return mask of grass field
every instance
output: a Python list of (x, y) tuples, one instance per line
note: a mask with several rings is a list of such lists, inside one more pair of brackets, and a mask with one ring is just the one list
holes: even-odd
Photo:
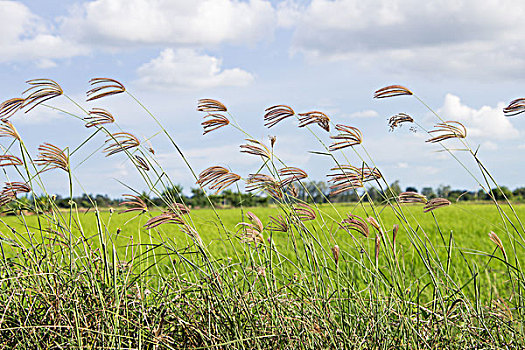
[[(428, 245), (440, 260), (446, 261), (450, 249), (449, 273), (457, 283), (465, 282), (465, 292), (472, 296), (473, 291), (469, 288), (474, 269), (479, 275), (478, 280), (482, 287), (478, 291), (485, 301), (492, 297), (491, 285), (497, 287), (498, 293), (502, 293), (510, 288), (507, 282), (505, 264), (492, 259), (492, 254), (504, 258), (487, 234), (492, 231), (500, 234), (504, 247), (512, 247), (511, 240), (502, 233), (506, 231), (499, 211), (495, 206), (488, 204), (455, 204), (432, 213), (423, 213), (421, 205), (403, 205), (403, 211), (411, 227), (419, 228), (416, 235), (409, 233), (389, 206), (373, 207), (382, 219), (381, 225), (388, 231), (384, 238), (392, 242), (392, 228), (395, 223), (401, 226), (396, 239), (396, 255), (402, 256), (401, 263), (404, 270), (424, 281), (428, 273), (411, 240), (416, 240)], [(337, 224), (349, 213), (363, 217), (372, 215), (372, 207), (349, 203), (334, 205), (317, 205), (318, 215), (316, 219), (306, 223), (310, 237), (296, 237), (297, 233), (272, 232), (269, 217), (284, 213), (278, 206), (237, 209), (198, 209), (191, 212), (191, 219), (207, 250), (214, 259), (238, 263), (254, 248), (253, 244), (242, 243), (242, 230), (237, 223), (247, 221), (245, 214), (249, 210), (259, 217), (266, 228), (263, 232), (264, 240), (259, 246), (269, 246), (270, 237), (274, 248), (282, 257), (290, 259), (306, 259), (308, 254), (303, 241), (309, 241), (318, 254), (330, 255), (331, 248), (337, 245), (341, 252), (339, 267), (341, 271), (358, 271), (363, 260), (364, 250), (370, 256), (374, 256), (375, 240), (373, 236), (367, 237), (344, 230)], [(158, 278), (157, 270), (180, 269), (180, 265), (170, 260), (165, 245), (174, 250), (192, 245), (192, 239), (175, 225), (164, 225), (155, 230), (147, 230), (143, 227), (149, 218), (160, 214), (160, 212), (136, 213), (123, 213), (106, 209), (100, 212), (100, 220), (108, 250), (115, 251), (116, 259), (124, 265), (132, 264), (131, 274), (136, 274), (154, 264), (150, 278)], [(45, 216), (30, 215), (25, 217), (6, 216), (2, 220), (6, 237), (26, 246), (30, 242), (42, 242), (38, 224), (50, 231), (45, 236), (44, 241), (62, 240), (56, 233), (60, 229), (53, 224), (55, 219), (46, 220)], [(98, 235), (88, 235), (98, 231), (95, 211), (78, 213), (76, 220), (93, 248), (102, 248)], [(525, 219), (525, 205), (514, 205), (514, 209), (520, 218)], [(4, 242), (4, 254), (11, 257), (18, 249), (11, 249)], [(301, 269), (290, 264), (286, 269), (289, 274), (299, 273)], [(522, 264), (524, 255), (523, 248), (518, 244), (516, 254)], [(327, 267), (334, 268), (334, 262), (324, 261)], [(83, 244), (77, 241), (77, 248), (81, 254)], [(379, 257), (379, 264), (385, 264), (382, 253)], [(72, 231), (78, 239), (82, 236), (79, 231)]]
[[(64, 211), (49, 194), (36, 193), (33, 188), (46, 188), (39, 174), (48, 170), (68, 175), (69, 198), (74, 198), (74, 176), (70, 160), (80, 153), (45, 143), (38, 148), (38, 157), (33, 157), (15, 128), (6, 118), (1, 121), (0, 136), (12, 139), (5, 149), (16, 154), (1, 154), (2, 165), (11, 168), (17, 181), (8, 180), (0, 193), (0, 204), (7, 215), (0, 218), (0, 349), (61, 349), (65, 348), (166, 349), (193, 348), (197, 349), (396, 348), (522, 348), (525, 344), (525, 276), (523, 272), (525, 239), (525, 206), (501, 201), (506, 195), (466, 141), (467, 129), (459, 122), (445, 121), (424, 104), (439, 120), (430, 132), (407, 114), (398, 114), (389, 119), (391, 129), (408, 122), (429, 135), (427, 142), (437, 143), (472, 176), (475, 183), (491, 201), (486, 204), (458, 204), (443, 198), (428, 198), (418, 193), (394, 191), (362, 145), (363, 134), (356, 127), (334, 123), (325, 113), (315, 111), (298, 115), (290, 106), (278, 105), (266, 109), (265, 125), (272, 126), (286, 118), (293, 118), (325, 147), (316, 153), (333, 160), (330, 176), (330, 195), (352, 193), (361, 202), (343, 205), (305, 203), (299, 198), (313, 198), (303, 181), (309, 176), (304, 170), (282, 164), (273, 148), (276, 138), (271, 138), (269, 147), (245, 132), (219, 100), (201, 99), (196, 110), (205, 113), (202, 124), (205, 133), (227, 126), (237, 128), (246, 142), (240, 150), (258, 157), (262, 164), (245, 178), (221, 166), (211, 166), (197, 175), (175, 141), (156, 117), (119, 82), (113, 79), (94, 78), (87, 94), (89, 101), (124, 93), (146, 113), (182, 160), (186, 162), (211, 209), (189, 210), (154, 153), (134, 135), (123, 131), (110, 113), (101, 109), (88, 110), (67, 96), (56, 82), (48, 79), (31, 80), (24, 97), (11, 99), (0, 105), (0, 116), (8, 118), (21, 109), (64, 95), (82, 114), (44, 105), (81, 121), (94, 132), (78, 147), (89, 148), (92, 137), (99, 132), (107, 136), (104, 145), (87, 153), (93, 155), (101, 149), (108, 157), (122, 157), (136, 168), (149, 192), (162, 199), (165, 208), (155, 208), (143, 197), (126, 195), (127, 205), (120, 208), (78, 210), (74, 201), (68, 201)], [(218, 192), (243, 181), (246, 191), (272, 197), (275, 206), (220, 210), (205, 193)], [(408, 88), (394, 85), (375, 91), (376, 99), (413, 94)], [(334, 153), (349, 162), (342, 148), (358, 156), (360, 166), (341, 163)], [(475, 160), (476, 169), (468, 169), (454, 153), (459, 151)], [(315, 132), (330, 132), (331, 145), (324, 144)], [(462, 144), (460, 149), (446, 147), (450, 138)], [(381, 204), (371, 198), (370, 187), (381, 199)], [(299, 197), (297, 186), (308, 196)]]

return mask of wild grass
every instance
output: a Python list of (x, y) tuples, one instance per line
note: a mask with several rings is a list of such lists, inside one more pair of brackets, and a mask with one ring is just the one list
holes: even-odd
[[(101, 132), (107, 140), (100, 148), (107, 156), (125, 159), (135, 166), (149, 192), (159, 195), (174, 184), (156, 156), (130, 132), (121, 130), (113, 114), (97, 107), (90, 109), (68, 97), (56, 82), (46, 79), (31, 80), (23, 97), (6, 100), (0, 107), (3, 123), (3, 136), (10, 136), (0, 165), (15, 171), (17, 179), (6, 183), (0, 197), (4, 211), (15, 215), (0, 217), (0, 348), (117, 348), (121, 349), (238, 348), (493, 348), (523, 346), (523, 244), (525, 207), (497, 201), (491, 189), (498, 185), (468, 143), (467, 126), (436, 116), (436, 128), (429, 131), (407, 114), (389, 120), (392, 129), (403, 123), (412, 123), (451, 156), (494, 201), (486, 205), (459, 205), (442, 198), (430, 199), (412, 192), (396, 193), (362, 144), (365, 135), (354, 126), (333, 123), (328, 115), (319, 111), (296, 112), (291, 106), (277, 105), (267, 109), (262, 121), (269, 127), (290, 127), (280, 122), (295, 119), (298, 126), (307, 129), (324, 147), (317, 153), (334, 161), (328, 172), (332, 193), (357, 192), (360, 202), (349, 204), (317, 204), (297, 198), (297, 190), (308, 176), (307, 170), (283, 163), (274, 149), (276, 138), (270, 139), (270, 147), (249, 135), (235, 120), (225, 104), (212, 99), (201, 99), (196, 109), (203, 114), (203, 133), (219, 133), (223, 127), (234, 127), (247, 142), (240, 151), (260, 158), (260, 166), (245, 175), (214, 164), (199, 173), (191, 167), (175, 138), (146, 107), (117, 80), (97, 77), (86, 95), (89, 103), (123, 93), (149, 116), (188, 166), (189, 173), (204, 191), (218, 192), (230, 186), (238, 189), (244, 181), (247, 191), (272, 197), (274, 204), (268, 208), (212, 209), (193, 210), (184, 203), (183, 196), (164, 197), (165, 205), (159, 209), (140, 196), (140, 191), (125, 194), (121, 208), (99, 209), (94, 202), (89, 212), (80, 212), (72, 201), (67, 212), (57, 208), (40, 175), (44, 171), (67, 173), (71, 199), (74, 191), (71, 161), (79, 153), (44, 142), (35, 158), (7, 118), (16, 119), (18, 113), (37, 107), (58, 109), (50, 104), (54, 98), (67, 98), (76, 112), (60, 110), (81, 122), (95, 134)], [(423, 102), (410, 89), (396, 85), (377, 90), (375, 98), (404, 96)], [(468, 169), (457, 155), (460, 151), (474, 158), (477, 169)], [(365, 184), (382, 191), (382, 201), (372, 201)], [(324, 143), (319, 135), (335, 128), (332, 145)], [(515, 100), (505, 111), (514, 115), (523, 109)], [(350, 156), (359, 158), (361, 164), (350, 164)], [(463, 148), (450, 147), (450, 142), (459, 142)], [(31, 200), (23, 200), (22, 193), (29, 193)], [(85, 140), (80, 147), (91, 147)], [(36, 198), (43, 191), (45, 200)]]

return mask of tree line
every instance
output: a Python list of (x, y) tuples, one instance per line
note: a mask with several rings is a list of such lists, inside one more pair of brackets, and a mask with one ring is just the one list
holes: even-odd
[[(164, 207), (173, 202), (182, 202), (193, 208), (206, 207), (210, 206), (210, 202), (216, 207), (265, 206), (274, 202), (272, 198), (265, 195), (239, 192), (228, 189), (223, 191), (219, 194), (212, 194), (207, 197), (201, 188), (191, 188), (189, 194), (184, 194), (182, 186), (177, 185), (167, 189), (156, 196), (145, 192), (136, 195), (144, 201), (148, 206), (157, 207)], [(525, 202), (525, 187), (521, 187), (511, 190), (505, 186), (494, 188), (488, 193), (482, 190), (473, 191), (453, 189), (448, 185), (442, 185), (436, 188), (428, 187), (423, 187), (419, 190), (413, 186), (406, 187), (404, 191), (399, 185), (399, 181), (396, 181), (385, 188), (367, 187), (366, 192), (368, 197), (376, 203), (386, 202), (405, 191), (417, 192), (430, 199), (438, 197), (445, 198), (453, 202), (458, 201), (491, 201), (491, 196), (497, 200), (508, 199), (515, 202)], [(16, 202), (9, 205), (12, 209), (26, 209), (31, 210), (36, 200), (38, 207), (44, 210), (51, 208), (51, 199), (59, 208), (68, 208), (72, 205), (79, 208), (92, 208), (95, 204), (101, 208), (118, 208), (125, 199), (121, 198), (111, 198), (107, 195), (97, 194), (84, 194), (80, 196), (71, 198), (57, 195), (51, 197), (45, 196), (34, 198), (30, 196), (20, 197)], [(329, 183), (322, 181), (306, 181), (300, 186), (296, 185), (294, 191), (296, 196), (303, 201), (311, 203), (325, 203), (329, 201), (333, 203), (355, 202), (362, 199), (366, 189), (359, 189), (355, 191), (347, 191), (331, 197)]]

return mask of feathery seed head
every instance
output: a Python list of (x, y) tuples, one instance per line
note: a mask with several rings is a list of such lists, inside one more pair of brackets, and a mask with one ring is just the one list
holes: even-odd
[(89, 82), (92, 87), (93, 88), (86, 93), (87, 97), (87, 101), (91, 101), (102, 98), (108, 96), (122, 93), (126, 91), (124, 85), (118, 81), (114, 79), (108, 78), (92, 78)]

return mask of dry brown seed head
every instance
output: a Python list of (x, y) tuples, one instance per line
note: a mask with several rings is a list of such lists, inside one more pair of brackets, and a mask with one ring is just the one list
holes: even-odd
[(61, 169), (65, 171), (69, 171), (69, 159), (65, 151), (53, 145), (48, 143), (44, 143), (38, 147), (39, 155), (35, 162), (36, 164), (41, 165), (46, 167), (41, 171), (47, 171), (53, 169)]
[(5, 205), (11, 202), (16, 199), (15, 195), (11, 194), (13, 193), (8, 193), (6, 194), (0, 194), (0, 207)]
[(260, 156), (264, 158), (271, 159), (271, 153), (270, 151), (263, 143), (253, 139), (246, 139), (247, 142), (248, 140), (248, 144), (242, 145), (240, 146), (241, 150), (241, 152), (255, 155)]
[(219, 166), (212, 166), (202, 171), (199, 175), (199, 177), (196, 183), (202, 187), (208, 186), (212, 190), (216, 190), (216, 194), (217, 193), (239, 180), (240, 180), (240, 176), (231, 172), (227, 169), (223, 167)]
[(288, 232), (289, 228), (288, 222), (287, 221), (282, 215), (278, 215), (277, 217), (270, 216), (270, 224), (268, 228), (272, 231), (279, 232)]
[(123, 84), (118, 81), (114, 79), (108, 78), (92, 78), (89, 82), (92, 87), (93, 88), (86, 93), (87, 97), (87, 101), (92, 101), (100, 98), (125, 92), (126, 90)]
[(398, 224), (394, 224), (393, 227), (393, 250), (395, 255), (395, 249), (397, 234), (398, 234), (399, 226)]
[(369, 231), (368, 226), (365, 221), (365, 220), (360, 217), (356, 215), (351, 214), (347, 214), (348, 219), (343, 219), (339, 226), (349, 232), (351, 230), (356, 231), (360, 233), (366, 237), (369, 237)]
[(106, 110), (101, 108), (93, 108), (88, 114), (90, 115), (83, 119), (87, 121), (84, 127), (88, 128), (99, 125), (104, 124), (113, 123), (115, 120), (112, 114)]
[(390, 131), (393, 131), (396, 127), (400, 127), (404, 123), (413, 123), (414, 119), (410, 116), (407, 114), (403, 113), (399, 113), (389, 118), (389, 125)]
[(318, 111), (313, 111), (305, 113), (299, 113), (299, 127), (304, 127), (313, 123), (317, 124), (323, 129), (328, 132), (330, 131), (330, 119), (325, 113)]
[(22, 98), (12, 98), (5, 101), (0, 104), (0, 119), (8, 119), (20, 109), (21, 109), (26, 99)]
[(120, 132), (109, 135), (105, 142), (108, 146), (103, 149), (103, 152), (107, 153), (106, 157), (137, 147), (140, 145), (140, 141), (133, 135), (129, 133), (125, 132)]
[(314, 210), (308, 205), (303, 203), (299, 203), (295, 205), (294, 204), (293, 209), (299, 220), (304, 221), (314, 220), (316, 218), (316, 214)]
[(250, 192), (257, 190), (265, 191), (267, 194), (276, 199), (283, 199), (283, 193), (279, 182), (275, 180), (272, 176), (264, 174), (250, 174), (246, 183), (246, 191)]
[(362, 143), (362, 135), (361, 131), (357, 128), (340, 124), (336, 124), (336, 130), (340, 131), (340, 134), (330, 137), (334, 140), (336, 140), (329, 148), (330, 151), (333, 151), (345, 148), (345, 147), (354, 146)]
[(452, 138), (465, 138), (467, 135), (467, 131), (464, 125), (459, 122), (455, 121), (444, 121), (446, 122), (436, 124), (435, 129), (429, 131), (429, 133), (438, 133), (438, 135), (426, 140), (426, 142), (433, 143), (441, 142), (441, 141)]
[(256, 246), (259, 243), (264, 243), (264, 238), (262, 233), (264, 229), (263, 224), (257, 216), (251, 212), (246, 212), (247, 216), (251, 223), (242, 222), (237, 224), (236, 226), (242, 226), (239, 230), (243, 229), (243, 234), (240, 240), (244, 243), (251, 243), (253, 242)]
[(336, 265), (338, 265), (339, 258), (340, 254), (340, 247), (339, 249), (338, 245), (334, 245), (331, 249), (334, 260)]
[(374, 228), (381, 232), (381, 228), (379, 224), (375, 218), (373, 217), (368, 217), (367, 220)]
[(419, 203), (426, 204), (428, 200), (427, 201), (427, 197), (423, 195), (416, 192), (408, 191), (407, 192), (403, 192), (399, 194), (398, 199), (399, 203), (403, 204), (412, 203)]
[(190, 213), (190, 209), (184, 204), (175, 202), (173, 202), (168, 205), (168, 210), (172, 212), (177, 213), (181, 215), (189, 214)]
[(375, 98), (385, 98), (404, 95), (413, 95), (413, 93), (408, 89), (407, 88), (400, 85), (392, 85), (380, 89), (375, 92), (374, 97)]
[(200, 124), (202, 125), (204, 130), (203, 135), (215, 130), (224, 126), (229, 125), (230, 122), (228, 118), (220, 114), (208, 114), (204, 116), (204, 121)]
[(139, 212), (144, 213), (148, 211), (148, 208), (146, 204), (143, 200), (143, 199), (138, 196), (129, 194), (124, 194), (123, 196), (126, 200), (118, 204), (120, 205), (124, 205), (131, 206), (131, 207), (120, 212), (118, 213), (120, 214), (130, 212)]
[(144, 226), (147, 230), (152, 229), (160, 225), (167, 224), (171, 224), (184, 225), (185, 223), (183, 219), (179, 214), (171, 212), (163, 212), (163, 213), (148, 220)]
[(15, 139), (21, 142), (21, 138), (16, 129), (12, 123), (6, 120), (2, 120), (1, 124), (0, 125), (0, 137), (10, 137)]
[(285, 187), (291, 184), (295, 181), (299, 181), (308, 177), (307, 173), (301, 169), (300, 168), (292, 167), (286, 167), (278, 170), (278, 174), (280, 177), (284, 177), (280, 182), (280, 187)]
[(21, 109), (32, 106), (24, 112), (26, 113), (28, 112), (40, 104), (48, 100), (63, 94), (63, 91), (59, 84), (54, 81), (50, 79), (33, 79), (26, 82), (31, 86), (23, 92), (23, 95), (27, 95), (24, 99), (24, 104), (20, 107)]
[(23, 165), (23, 163), (21, 159), (13, 155), (9, 155), (5, 154), (7, 155), (0, 155), (0, 167), (14, 165), (14, 166)]
[(12, 195), (14, 198), (17, 194), (22, 193), (28, 193), (31, 191), (31, 187), (26, 183), (22, 182), (9, 182), (5, 183), (4, 187), (1, 193), (3, 195)]
[(269, 136), (269, 139), (271, 144), (272, 150), (274, 146), (276, 141), (276, 136)]
[(206, 112), (226, 112), (227, 110), (226, 106), (225, 105), (218, 101), (213, 99), (199, 99), (197, 109), (197, 111)]
[(519, 98), (510, 102), (508, 106), (503, 109), (504, 114), (508, 117), (517, 115), (522, 113), (525, 112), (525, 98)]
[(150, 169), (148, 164), (146, 160), (140, 156), (136, 155), (134, 155), (135, 165), (140, 168), (146, 171), (149, 171)]
[(487, 235), (489, 235), (489, 239), (498, 246), (498, 247), (501, 251), (503, 255), (505, 260), (507, 260), (507, 258), (505, 250), (503, 244), (501, 240), (497, 235), (497, 234), (492, 231)]
[(444, 198), (436, 198), (429, 200), (423, 209), (424, 209), (423, 212), (429, 212), (439, 208), (447, 206), (451, 204), (452, 203), (448, 200)]
[(265, 124), (264, 125), (270, 128), (279, 122), (287, 118), (294, 116), (295, 112), (292, 108), (286, 105), (276, 105), (266, 109), (264, 117)]

